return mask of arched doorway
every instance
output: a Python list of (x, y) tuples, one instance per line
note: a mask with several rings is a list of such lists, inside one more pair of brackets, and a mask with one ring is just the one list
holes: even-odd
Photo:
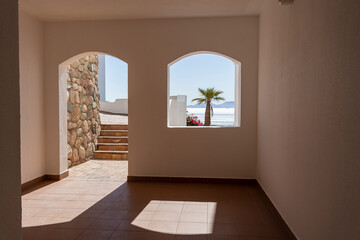
[[(65, 172), (70, 168), (86, 162), (96, 160), (124, 160), (127, 162), (122, 164), (122, 175), (127, 174), (128, 144), (127, 97), (127, 64), (119, 59), (106, 54), (100, 53), (88, 52), (71, 58), (59, 65), (59, 112), (60, 146), (60, 169)], [(111, 82), (105, 73), (116, 74), (117, 69), (119, 62), (126, 65), (122, 70), (126, 71), (126, 78), (122, 82), (124, 86), (121, 86), (126, 93), (126, 98), (121, 98), (113, 91), (109, 94), (112, 98), (116, 97), (116, 101), (108, 101), (104, 95), (107, 91), (105, 82), (109, 84), (111, 89), (115, 88), (111, 86), (120, 82)], [(107, 178), (110, 174), (106, 171), (112, 171), (114, 165), (97, 172), (94, 170), (91, 176), (87, 175), (86, 178)], [(122, 176), (113, 174), (114, 178), (119, 177), (126, 179), (126, 176)], [(89, 169), (94, 169), (93, 165), (89, 165)], [(114, 69), (109, 70), (108, 65)], [(99, 163), (94, 165), (99, 167)], [(101, 99), (101, 92), (103, 96)]]

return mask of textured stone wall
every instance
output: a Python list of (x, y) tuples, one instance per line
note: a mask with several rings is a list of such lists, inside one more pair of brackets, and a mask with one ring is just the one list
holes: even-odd
[(88, 160), (92, 157), (97, 145), (97, 137), (100, 133), (100, 119), (99, 112), (100, 108), (98, 88), (98, 79), (97, 75), (98, 71), (98, 55), (93, 55), (80, 59), (68, 66), (67, 87), (67, 112), (68, 110), (67, 120), (68, 162), (69, 167), (82, 163)]

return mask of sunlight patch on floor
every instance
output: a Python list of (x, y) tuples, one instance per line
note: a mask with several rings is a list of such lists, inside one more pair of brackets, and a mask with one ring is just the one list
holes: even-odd
[(119, 187), (125, 183), (127, 174), (127, 161), (101, 161), (91, 160), (87, 162), (69, 169), (69, 177), (57, 182), (52, 183), (22, 196), (22, 227), (30, 227), (68, 223), (87, 214), (89, 209), (98, 209), (114, 200), (110, 194), (116, 190), (120, 193)]
[(132, 225), (151, 231), (169, 234), (192, 235), (211, 234), (213, 230), (213, 226), (216, 210), (217, 202), (207, 202), (185, 201), (171, 201), (152, 200), (148, 204), (132, 222)]

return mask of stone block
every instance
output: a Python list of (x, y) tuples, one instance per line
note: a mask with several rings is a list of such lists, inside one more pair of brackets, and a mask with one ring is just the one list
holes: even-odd
[(81, 113), (80, 108), (78, 105), (74, 105), (72, 112), (72, 120), (73, 122), (77, 122), (80, 118)]
[(73, 154), (72, 148), (68, 143), (67, 146), (67, 158), (70, 159), (71, 159)]
[(71, 159), (73, 163), (75, 163), (79, 160), (79, 156), (78, 151), (77, 149), (73, 149), (72, 159)]
[(78, 128), (76, 131), (78, 137), (79, 135), (79, 137), (83, 136), (84, 130), (82, 128)]
[(69, 145), (74, 146), (77, 136), (76, 131), (75, 130), (71, 130), (70, 133), (71, 137), (70, 135), (70, 140)]
[(71, 102), (67, 102), (67, 110), (68, 112), (72, 112), (73, 110), (73, 104)]
[(86, 158), (86, 154), (85, 150), (81, 145), (79, 148), (79, 155), (80, 159), (85, 159)]

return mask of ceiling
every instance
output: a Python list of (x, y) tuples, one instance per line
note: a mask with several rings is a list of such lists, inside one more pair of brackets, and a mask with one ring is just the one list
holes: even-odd
[(232, 16), (259, 15), (264, 0), (19, 0), (19, 6), (21, 10), (41, 20), (48, 21), (63, 21), (86, 20), (103, 20), (126, 19), (143, 19), (166, 18), (203, 17)]

